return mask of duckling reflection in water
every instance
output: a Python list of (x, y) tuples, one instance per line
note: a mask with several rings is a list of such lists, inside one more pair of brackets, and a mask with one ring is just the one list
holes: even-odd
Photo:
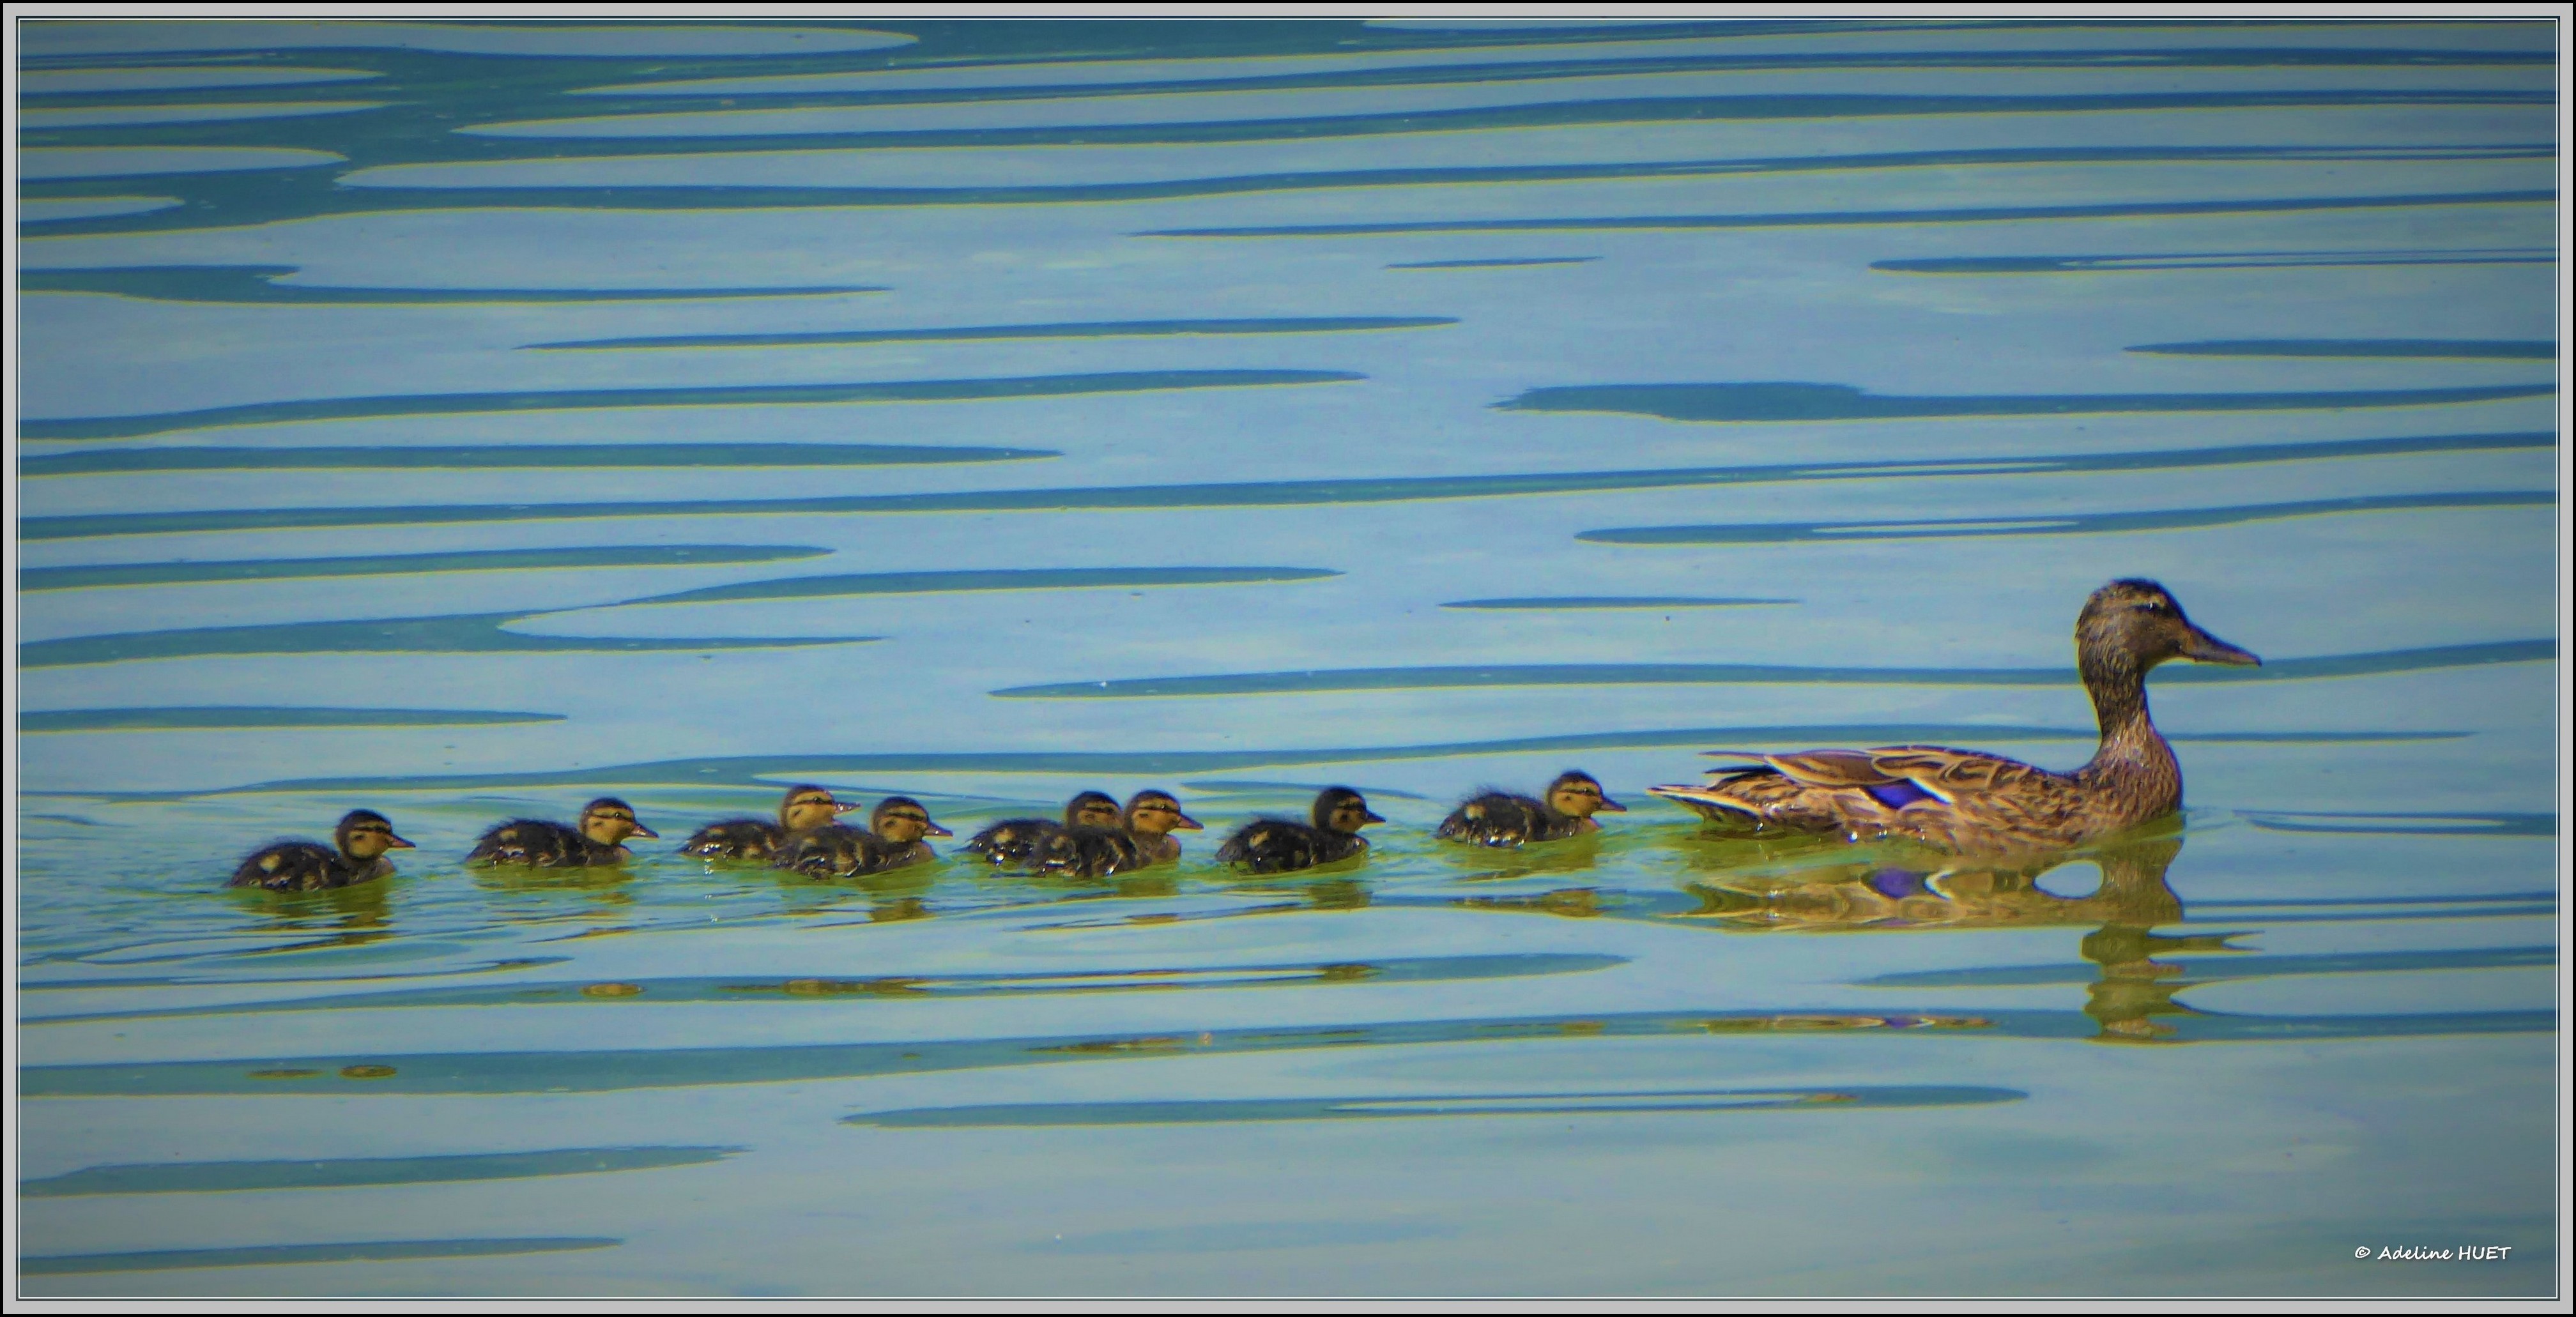
[[(2081, 940), (2080, 954), (2101, 967), (2101, 981), (2090, 987), (2085, 1011), (2099, 1023), (2105, 1040), (2150, 1041), (2174, 1032), (2149, 1017), (2190, 1012), (2170, 999), (2185, 984), (2166, 982), (2183, 971), (2151, 958), (2161, 952), (2226, 952), (2225, 935), (2159, 936), (2151, 928), (2181, 921), (2184, 909), (2165, 877), (2182, 844), (2179, 836), (2129, 838), (2091, 853), (2061, 852), (2000, 862), (1956, 861), (1940, 867), (1918, 867), (1887, 861), (1844, 864), (1767, 877), (1746, 874), (1727, 882), (1690, 884), (1703, 906), (1690, 917), (1715, 918), (1734, 928), (1771, 931), (1911, 931), (2101, 924)], [(2099, 866), (2102, 881), (2092, 894), (2060, 897), (2038, 887), (2038, 879), (2067, 864), (2089, 859)]]
[(542, 867), (569, 867), (618, 864), (632, 857), (632, 852), (621, 843), (630, 836), (657, 839), (659, 835), (640, 823), (630, 805), (615, 798), (599, 798), (586, 805), (574, 827), (548, 821), (519, 819), (502, 823), (484, 833), (466, 859), (469, 865), (519, 864)]
[(2257, 656), (2219, 640), (2190, 622), (2168, 590), (2151, 580), (2119, 580), (2092, 593), (2075, 626), (2079, 674), (2096, 709), (2101, 741), (2092, 760), (2070, 773), (2056, 773), (1995, 755), (1931, 746), (1770, 754), (1730, 751), (1712, 753), (1755, 761), (1754, 766), (1719, 771), (1704, 785), (1648, 788), (1729, 829), (1755, 834), (1774, 829), (1840, 836), (1853, 842), (1900, 837), (1961, 854), (2033, 851), (2078, 845), (2176, 812), (2182, 803), (2179, 763), (2149, 718), (2144, 679), (2156, 665), (2172, 659), (2242, 666), (2259, 665)]
[(1061, 823), (1039, 818), (1013, 818), (993, 824), (975, 834), (961, 849), (981, 854), (994, 866), (1025, 866), (1035, 861), (1048, 837), (1065, 828), (1080, 827), (1111, 829), (1121, 826), (1121, 812), (1115, 798), (1098, 791), (1083, 791), (1074, 796), (1066, 805)]
[(1176, 798), (1160, 790), (1146, 790), (1135, 795), (1121, 813), (1122, 826), (1110, 828), (1078, 824), (1053, 830), (1039, 842), (1034, 866), (1039, 872), (1062, 877), (1103, 878), (1177, 860), (1183, 851), (1180, 842), (1168, 834), (1176, 830), (1199, 830), (1204, 826), (1182, 812)]
[(1599, 811), (1626, 812), (1626, 807), (1606, 797), (1597, 779), (1580, 771), (1567, 771), (1550, 783), (1542, 800), (1488, 789), (1465, 801), (1443, 821), (1435, 834), (1441, 839), (1488, 847), (1518, 847), (1527, 843), (1559, 840), (1601, 830), (1591, 816)]
[(857, 807), (856, 802), (839, 802), (826, 787), (800, 785), (790, 788), (782, 799), (777, 822), (748, 817), (723, 820), (698, 829), (680, 848), (683, 854), (713, 859), (768, 859), (788, 843), (790, 837), (834, 822), (837, 815)]
[(279, 891), (309, 891), (343, 887), (391, 876), (395, 868), (383, 855), (390, 849), (414, 849), (414, 844), (395, 835), (388, 819), (367, 809), (346, 813), (336, 826), (332, 847), (301, 840), (280, 840), (260, 849), (242, 860), (226, 884), (231, 887), (256, 887)]
[(796, 835), (771, 859), (774, 866), (818, 877), (843, 877), (877, 873), (935, 860), (936, 853), (923, 838), (954, 835), (934, 822), (923, 805), (909, 797), (893, 796), (881, 801), (872, 813), (869, 831), (861, 831), (833, 822)]
[(1317, 797), (1311, 810), (1312, 826), (1274, 818), (1260, 818), (1238, 830), (1215, 854), (1220, 862), (1238, 865), (1254, 873), (1291, 872), (1365, 855), (1369, 844), (1358, 832), (1368, 824), (1386, 821), (1369, 809), (1361, 793), (1347, 787), (1327, 787)]

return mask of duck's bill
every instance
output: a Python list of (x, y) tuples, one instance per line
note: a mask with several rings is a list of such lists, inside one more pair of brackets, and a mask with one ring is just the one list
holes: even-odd
[(846, 813), (859, 807), (860, 801), (841, 801), (835, 800), (831, 802), (834, 814)]
[(1382, 823), (1387, 821), (1384, 817), (1370, 810), (1363, 810), (1363, 821), (1367, 823)]
[(650, 839), (659, 839), (659, 834), (645, 826), (637, 820), (634, 824), (634, 831), (632, 835)]
[(1173, 830), (1204, 830), (1204, 825), (1190, 816), (1184, 814), (1178, 815)]
[(388, 834), (389, 839), (388, 844), (388, 849), (417, 849), (415, 844), (396, 835)]
[(2255, 654), (2222, 641), (2194, 626), (2189, 643), (2183, 652), (2185, 657), (2197, 662), (2214, 663), (2235, 666), (2260, 666), (2261, 660)]
[(1629, 812), (1627, 807), (1603, 795), (1600, 799), (1598, 808), (1603, 811), (1614, 812)]
[(925, 835), (932, 837), (947, 838), (954, 836), (952, 831), (933, 822), (925, 822)]

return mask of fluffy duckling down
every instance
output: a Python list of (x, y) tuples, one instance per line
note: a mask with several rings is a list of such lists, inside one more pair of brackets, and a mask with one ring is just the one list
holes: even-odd
[(1119, 827), (1076, 825), (1052, 830), (1038, 845), (1033, 867), (1039, 872), (1060, 877), (1102, 878), (1176, 860), (1182, 852), (1179, 842), (1168, 835), (1175, 830), (1199, 830), (1204, 826), (1181, 811), (1177, 799), (1165, 791), (1148, 790), (1137, 793), (1119, 815)]
[(1204, 825), (1183, 812), (1176, 797), (1165, 791), (1149, 789), (1132, 796), (1121, 815), (1124, 830), (1135, 838), (1148, 864), (1176, 862), (1182, 854), (1182, 844), (1171, 833), (1178, 831), (1201, 831)]
[(513, 819), (484, 832), (467, 858), (468, 865), (516, 864), (543, 867), (571, 867), (616, 864), (632, 858), (632, 852), (621, 843), (630, 836), (658, 839), (658, 834), (641, 823), (628, 803), (614, 798), (599, 798), (586, 805), (573, 826), (543, 820)]
[(390, 849), (414, 849), (414, 844), (396, 835), (386, 817), (369, 810), (352, 810), (336, 825), (332, 847), (304, 840), (279, 840), (248, 855), (236, 868), (227, 885), (233, 887), (257, 887), (279, 891), (307, 891), (341, 887), (391, 876), (395, 868), (383, 855)]
[(1291, 872), (1365, 855), (1369, 844), (1358, 832), (1364, 825), (1386, 821), (1370, 810), (1360, 792), (1346, 787), (1328, 787), (1318, 795), (1311, 810), (1312, 825), (1274, 818), (1260, 818), (1238, 830), (1217, 852), (1217, 860), (1260, 873)]
[(1034, 862), (1048, 837), (1063, 828), (1080, 827), (1113, 829), (1121, 826), (1121, 811), (1115, 798), (1098, 791), (1083, 791), (1072, 797), (1065, 808), (1061, 822), (1039, 818), (1017, 818), (1000, 821), (978, 832), (961, 848), (979, 854), (996, 867), (1025, 866)]
[(832, 823), (839, 814), (857, 807), (857, 802), (839, 802), (828, 789), (810, 784), (791, 787), (783, 797), (777, 822), (749, 817), (722, 820), (699, 829), (681, 847), (681, 853), (711, 859), (770, 859), (796, 835)]
[(911, 797), (893, 796), (881, 801), (871, 815), (870, 829), (863, 831), (833, 822), (795, 835), (772, 857), (773, 866), (817, 877), (845, 877), (872, 874), (935, 860), (936, 854), (924, 837), (951, 837), (953, 833), (933, 821), (926, 808)]
[(1567, 771), (1550, 783), (1542, 799), (1489, 790), (1466, 800), (1441, 823), (1436, 834), (1441, 839), (1488, 847), (1517, 847), (1528, 843), (1558, 840), (1600, 830), (1592, 816), (1599, 811), (1626, 812), (1626, 807), (1608, 798), (1597, 779), (1582, 771)]

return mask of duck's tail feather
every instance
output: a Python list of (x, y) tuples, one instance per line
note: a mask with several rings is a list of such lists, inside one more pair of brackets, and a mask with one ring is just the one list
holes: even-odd
[(1760, 826), (1765, 819), (1757, 808), (1726, 793), (1724, 782), (1705, 786), (1673, 784), (1647, 787), (1649, 794), (1681, 804), (1713, 822)]

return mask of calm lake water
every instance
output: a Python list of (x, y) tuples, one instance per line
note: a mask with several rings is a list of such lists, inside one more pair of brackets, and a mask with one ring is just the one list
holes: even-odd
[[(2545, 1296), (2557, 1269), (2556, 78), (2549, 24), (1734, 23), (1476, 29), (1313, 21), (582, 27), (342, 23), (22, 25), (19, 1257), (34, 1295), (1532, 1294)], [(1703, 750), (1939, 741), (2074, 766), (2094, 736), (2068, 636), (2088, 590), (2147, 575), (2265, 668), (2163, 670), (2153, 698), (2190, 784), (2179, 825), (2040, 872), (1879, 850), (1719, 841), (1643, 787), (1696, 780)], [(1170, 788), (1206, 824), (1180, 866), (1105, 885), (991, 875), (972, 858), (841, 884), (679, 859), (675, 840), (801, 782), (922, 799), (958, 835), (1090, 789)], [(1475, 785), (1531, 790), (1573, 765), (1633, 807), (1600, 837), (1499, 854), (1440, 845), (1429, 830)], [(388, 882), (299, 897), (221, 889), (242, 853), (361, 806), (419, 843)], [(1252, 881), (1210, 862), (1227, 829), (1350, 783), (1388, 817), (1365, 864)], [(614, 793), (664, 835), (621, 870), (468, 872), (472, 838), (504, 816), (563, 817)], [(2493, 1247), (2500, 1261), (2380, 1261), (2379, 1249)]]

